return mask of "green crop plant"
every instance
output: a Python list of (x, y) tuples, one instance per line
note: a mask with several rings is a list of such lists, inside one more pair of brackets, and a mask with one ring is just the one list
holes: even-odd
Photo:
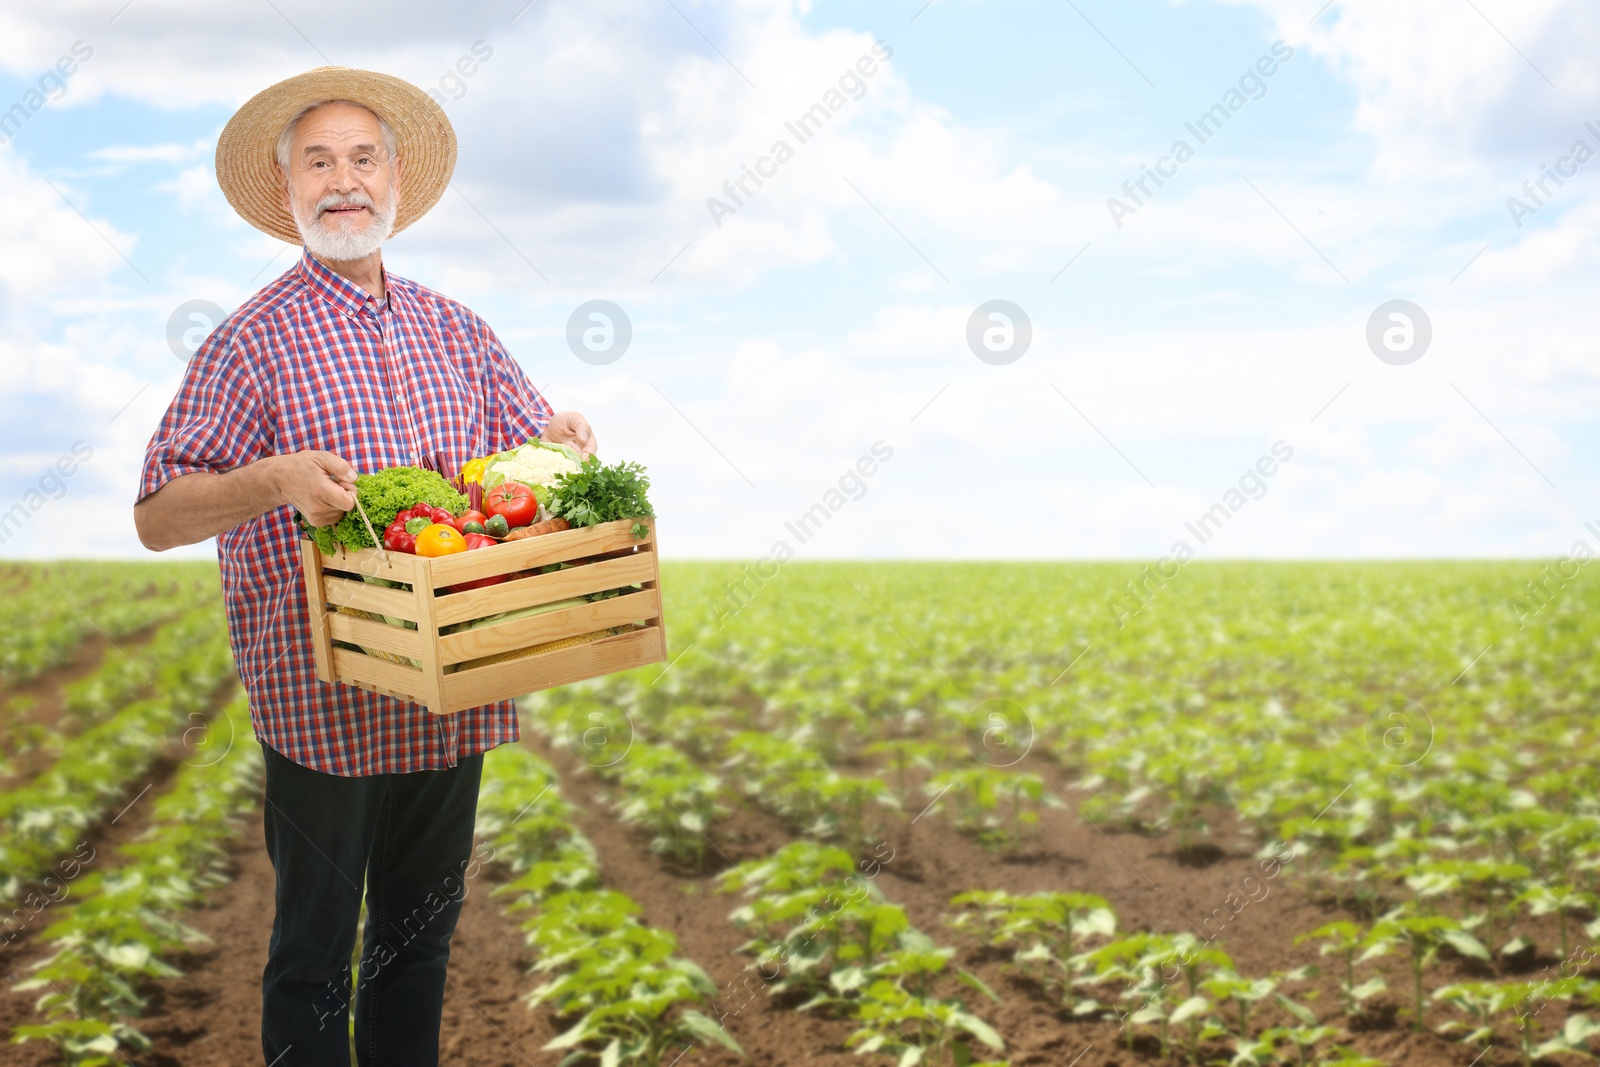
[(768, 858), (749, 861), (720, 875), (719, 884), (723, 892), (742, 892), (750, 899), (730, 914), (731, 922), (754, 935), (740, 949), (756, 957), (755, 967), (772, 971), (772, 994), (794, 991), (825, 995), (833, 968), (840, 963), (837, 948), (846, 935), (834, 927), (841, 920), (867, 936), (866, 949), (883, 948), (881, 938), (873, 945), (874, 919), (906, 929), (902, 913), (872, 911), (884, 905), (875, 885), (863, 880), (848, 882), (856, 867), (849, 853), (840, 848), (803, 841), (792, 843)]
[(1149, 760), (1144, 772), (1160, 801), (1154, 829), (1176, 831), (1176, 848), (1182, 853), (1211, 832), (1205, 813), (1219, 806), (1228, 806), (1229, 796), (1225, 783), (1238, 774), (1237, 747), (1231, 739), (1208, 732), (1191, 731), (1187, 744), (1182, 743), (1182, 750), (1161, 754)]
[(1295, 1058), (1292, 1062), (1302, 1067), (1325, 1064), (1331, 1064), (1337, 1067), (1386, 1067), (1383, 1061), (1361, 1055), (1343, 1046), (1335, 1046), (1325, 1053), (1321, 1047), (1322, 1043), (1337, 1035), (1337, 1031), (1328, 1026), (1305, 1025), (1273, 1027), (1263, 1031), (1252, 1045), (1240, 1052), (1233, 1062), (1239, 1067), (1285, 1062), (1277, 1052), (1277, 1045), (1286, 1044), (1295, 1050)]
[(782, 893), (829, 883), (841, 882), (854, 872), (855, 864), (848, 852), (841, 848), (803, 840), (791, 843), (769, 857), (748, 861), (723, 873), (718, 879), (723, 892), (743, 891), (760, 894)]
[(1522, 1064), (1527, 1067), (1546, 1057), (1567, 1054), (1594, 1058), (1588, 1042), (1600, 1031), (1600, 1025), (1583, 1014), (1569, 1015), (1553, 1035), (1543, 1040), (1537, 1039), (1533, 1021), (1550, 1002), (1570, 1000), (1582, 994), (1589, 985), (1583, 978), (1572, 978), (1501, 982), (1477, 981), (1450, 984), (1434, 992), (1434, 999), (1467, 1015), (1470, 1021), (1450, 1020), (1438, 1027), (1439, 1032), (1446, 1034), (1467, 1031), (1460, 1039), (1463, 1044), (1480, 1045), (1485, 1052), (1495, 1044), (1495, 1023), (1498, 1018), (1507, 1017), (1515, 1023), (1517, 1053)]
[(815, 750), (828, 764), (837, 764), (843, 754), (853, 752), (861, 747), (861, 738), (871, 728), (868, 718), (862, 710), (845, 700), (823, 692), (806, 694), (797, 701), (793, 717), (801, 725), (788, 738), (793, 742)]
[(1523, 864), (1498, 862), (1491, 859), (1450, 859), (1418, 863), (1406, 871), (1406, 883), (1420, 900), (1449, 899), (1460, 898), (1483, 909), (1484, 943), (1492, 949), (1496, 940), (1497, 920), (1503, 919), (1518, 889), (1527, 884), (1533, 872)]
[(184, 683), (167, 694), (137, 701), (61, 745), (57, 762), (25, 787), (0, 795), (0, 904), (15, 899), (26, 881), (42, 874), (56, 858), (70, 852), (87, 828), (123, 798), (129, 787), (191, 723), (190, 716), (205, 712), (233, 665), (225, 643), (191, 647), (177, 665)]
[(684, 702), (669, 704), (651, 720), (653, 733), (670, 742), (676, 747), (702, 761), (714, 760), (719, 756), (730, 731), (739, 728), (743, 717), (737, 709), (728, 705), (714, 704), (706, 705)]
[(204, 564), (164, 564), (135, 568), (112, 563), (75, 563), (32, 566), (25, 581), (0, 598), (0, 686), (24, 683), (68, 662), (82, 642), (98, 633), (114, 643), (199, 603), (219, 601), (217, 570)]
[[(1084, 973), (1078, 977), (1077, 984), (1093, 987), (1109, 985), (1118, 988), (1116, 999), (1125, 1006), (1116, 1015), (1128, 1026), (1125, 1037), (1131, 1050), (1135, 1033), (1132, 1026), (1150, 1025), (1155, 1028), (1162, 1056), (1168, 1055), (1173, 1024), (1194, 1021), (1191, 1037), (1197, 1035), (1210, 1004), (1198, 995), (1198, 984), (1225, 956), (1218, 950), (1202, 950), (1193, 935), (1170, 935), (1145, 932), (1118, 939), (1083, 954)], [(1207, 952), (1207, 958), (1186, 963), (1184, 957), (1187, 952)], [(1189, 982), (1187, 994), (1173, 985), (1180, 976)], [(1099, 1007), (1097, 1001), (1088, 1001), (1078, 1007), (1079, 1013)]]
[(807, 795), (807, 804), (817, 816), (805, 831), (809, 836), (824, 839), (837, 839), (852, 847), (870, 844), (880, 838), (869, 832), (870, 816), (874, 809), (899, 809), (898, 803), (882, 781), (874, 777), (853, 777), (830, 771), (824, 773), (804, 772), (790, 784), (791, 793)]
[(1600, 818), (1592, 814), (1565, 815), (1557, 813), (1537, 838), (1536, 847), (1538, 857), (1550, 867), (1563, 871), (1572, 867), (1578, 856), (1595, 847), (1600, 840)]
[(1062, 807), (1061, 802), (1047, 790), (1040, 775), (1010, 769), (981, 766), (944, 772), (933, 776), (923, 788), (932, 797), (946, 796), (954, 811), (953, 822), (957, 829), (972, 836), (985, 847), (1004, 852), (1014, 852), (1021, 847), (1028, 832), (1038, 825), (1041, 807)]
[(930, 771), (950, 755), (949, 750), (945, 745), (916, 738), (896, 737), (874, 742), (865, 747), (864, 754), (882, 759), (892, 771), (895, 785), (895, 794), (902, 807), (910, 807), (910, 773), (914, 770), (922, 772)]
[(1486, 1053), (1494, 1044), (1494, 1020), (1507, 1010), (1510, 996), (1515, 992), (1488, 980), (1450, 984), (1433, 992), (1431, 1000), (1457, 1009), (1470, 1017), (1470, 1024), (1451, 1019), (1435, 1028), (1443, 1035), (1466, 1030), (1460, 1043), (1480, 1045)]
[(650, 836), (650, 849), (677, 862), (699, 867), (704, 863), (709, 842), (707, 830), (726, 811), (718, 802), (721, 779), (700, 769), (675, 750), (663, 745), (636, 744), (627, 758), (613, 770), (627, 794), (618, 810), (623, 823), (642, 827)]
[(212, 656), (225, 657), (230, 655), (222, 614), (213, 603), (195, 608), (160, 629), (149, 643), (127, 655), (114, 648), (107, 651), (97, 668), (87, 676), (63, 687), (64, 705), (81, 723), (90, 724), (100, 721), (134, 699), (171, 691), (190, 683), (183, 672), (196, 647), (210, 645)]
[(1414, 916), (1398, 911), (1377, 921), (1369, 930), (1364, 941), (1369, 955), (1385, 951), (1392, 945), (1405, 949), (1413, 977), (1414, 1031), (1423, 1029), (1426, 1004), (1423, 989), (1423, 973), (1437, 960), (1440, 950), (1447, 945), (1463, 956), (1486, 961), (1490, 959), (1489, 951), (1458, 921), (1445, 916)]
[(1364, 1002), (1387, 989), (1385, 980), (1379, 975), (1358, 984), (1355, 979), (1358, 956), (1364, 961), (1386, 953), (1392, 942), (1381, 938), (1374, 940), (1358, 924), (1345, 920), (1337, 920), (1295, 938), (1295, 944), (1311, 941), (1319, 942), (1319, 955), (1337, 955), (1344, 966), (1338, 981), (1346, 1015), (1354, 1021), (1364, 1016)]
[[(211, 889), (226, 881), (228, 846), (242, 831), (242, 816), (255, 806), (262, 759), (258, 745), (237, 745), (215, 763), (185, 767), (170, 791), (153, 802), (150, 827), (122, 849), (129, 861), (113, 872), (85, 874), (74, 886), (75, 897), (40, 935), (52, 952), (31, 966), (31, 976), (16, 985), (18, 991), (43, 991), (35, 1007), (46, 1021), (15, 1027), (13, 1041), (45, 1040), (56, 1044), (74, 1067), (101, 1067), (126, 1061), (123, 1050), (146, 1051), (151, 1044), (132, 1022), (146, 1008), (145, 984), (181, 974), (165, 959), (205, 939), (181, 919)], [(246, 713), (242, 698), (228, 709), (235, 714)]]
[[(882, 779), (911, 816), (937, 792), (910, 801), (930, 773), (918, 756), (947, 771), (966, 763), (964, 725), (975, 704), (1001, 695), (1027, 708), (1035, 735), (1028, 769), (1076, 780), (1070, 798), (1100, 830), (1170, 828), (1163, 850), (1235, 824), (1246, 839), (1227, 851), (1289, 840), (1297, 853), (1284, 871), (1315, 900), (1343, 909), (1325, 919), (1354, 919), (1360, 944), (1329, 952), (1330, 977), (1341, 978), (1335, 1015), (1371, 1013), (1372, 950), (1381, 943), (1413, 965), (1421, 948), (1423, 1012), (1463, 1017), (1426, 994), (1466, 974), (1434, 964), (1413, 937), (1364, 939), (1403, 902), (1407, 919), (1447, 919), (1502, 955), (1520, 952), (1547, 928), (1553, 956), (1564, 921), (1569, 951), (1584, 944), (1571, 922), (1590, 913), (1581, 905), (1535, 917), (1535, 898), (1512, 903), (1538, 867), (1568, 891), (1592, 893), (1600, 874), (1600, 771), (1589, 757), (1600, 734), (1587, 707), (1596, 674), (1589, 651), (1600, 637), (1600, 588), (1574, 583), (1534, 626), (1519, 628), (1503, 612), (1527, 576), (1525, 563), (1196, 563), (1162, 591), (1162, 608), (1117, 626), (1104, 609), (1105, 591), (1122, 585), (1117, 565), (819, 565), (792, 570), (719, 626), (712, 603), (729, 572), (715, 565), (674, 565), (664, 585), (674, 619), (671, 663), (533, 697), (528, 704), (565, 720), (580, 699), (604, 699), (726, 780), (795, 831), (843, 835), (820, 796), (830, 774)], [(1085, 984), (1095, 965), (1083, 962), (1069, 994), (1120, 1003), (1121, 981)], [(1216, 1008), (1199, 1016), (1237, 1029), (1239, 1003), (1209, 985), (1201, 992)], [(1402, 716), (1382, 703), (1401, 693), (1417, 694), (1439, 736), (1414, 709)], [(1284, 1021), (1264, 1002), (1249, 1017), (1255, 1026)], [(1417, 1000), (1415, 969), (1400, 996), (1409, 1016)], [(936, 810), (958, 820), (962, 809), (952, 790)], [(1170, 1015), (1187, 999), (1176, 978)], [(1172, 1028), (1174, 1046), (1186, 1045), (1183, 1022)], [(1276, 1050), (1293, 1062), (1292, 1041), (1278, 1040)], [(845, 743), (828, 755), (833, 725)], [(1557, 1031), (1540, 1018), (1541, 1040)], [(986, 813), (1003, 820), (1001, 799)]]
[(1241, 1054), (1255, 1044), (1252, 1034), (1252, 1015), (1261, 1003), (1270, 1003), (1283, 1018), (1293, 1017), (1305, 1025), (1316, 1025), (1317, 1019), (1313, 1012), (1279, 991), (1281, 982), (1305, 978), (1305, 968), (1280, 976), (1253, 978), (1243, 977), (1230, 968), (1221, 968), (1199, 981), (1199, 989), (1207, 1005), (1215, 1004), (1221, 1018), (1204, 1028), (1199, 1035), (1202, 1039), (1227, 1033), (1233, 1038), (1236, 1051)]
[(1588, 894), (1568, 887), (1532, 882), (1515, 898), (1514, 903), (1522, 906), (1530, 916), (1541, 916), (1553, 913), (1557, 918), (1560, 955), (1564, 959), (1569, 957), (1568, 918), (1575, 913), (1586, 913), (1593, 916), (1600, 907), (1600, 901)]
[(501, 758), (486, 761), (480, 787), (475, 829), (477, 836), (488, 842), (494, 857), (513, 871), (523, 872), (537, 863), (552, 859), (573, 836), (571, 824), (573, 809), (561, 796), (552, 767), (528, 753), (525, 758), (516, 760), (515, 777), (505, 772), (512, 764)]
[[(953, 949), (937, 947), (927, 936), (911, 929), (900, 936), (899, 948), (839, 986), (844, 995), (827, 998), (828, 1002), (844, 1007), (861, 1026), (845, 1041), (860, 1054), (883, 1053), (896, 1056), (899, 1064), (964, 1065), (973, 1063), (975, 1043), (996, 1051), (1004, 1051), (1004, 1043), (999, 1034), (960, 999), (938, 996), (936, 988), (948, 972)], [(977, 977), (958, 968), (955, 979), (997, 1002), (999, 998)]]
[(555, 894), (541, 903), (539, 913), (525, 923), (529, 944), (540, 951), (533, 972), (552, 975), (527, 995), (530, 1008), (549, 1002), (560, 1017), (577, 1017), (577, 1022), (544, 1046), (548, 1050), (578, 1049), (561, 1062), (578, 1063), (598, 1050), (599, 1062), (659, 1067), (666, 1057), (696, 1043), (714, 1042), (738, 1053), (739, 1045), (714, 1021), (690, 1005), (706, 1004), (717, 994), (716, 986), (695, 963), (676, 957), (676, 940), (668, 933), (636, 922), (637, 907), (627, 897), (612, 891), (573, 890)]
[(486, 756), (478, 809), (478, 832), (518, 878), (496, 888), (493, 894), (512, 898), (507, 912), (527, 916), (520, 922), (528, 943), (538, 951), (533, 971), (544, 978), (527, 996), (530, 1006), (550, 1004), (560, 1016), (577, 1020), (544, 1047), (569, 1053), (561, 1062), (570, 1066), (596, 1058), (602, 1064), (660, 1067), (691, 1047), (715, 1044), (740, 1052), (732, 1037), (699, 1009), (714, 999), (718, 989), (699, 966), (677, 955), (677, 943), (670, 933), (638, 922), (639, 907), (624, 894), (599, 887), (594, 847), (572, 824), (558, 825), (574, 812), (559, 796), (551, 767), (519, 746), (501, 746)]
[[(882, 1052), (897, 1055), (900, 1063), (970, 1064), (972, 1042), (1003, 1050), (1001, 1039), (986, 1022), (968, 1012), (960, 1000), (939, 996), (936, 986), (946, 976), (954, 950), (939, 946), (911, 925), (902, 907), (884, 901), (875, 884), (859, 875), (869, 864), (855, 864), (844, 849), (804, 841), (791, 844), (766, 859), (749, 861), (723, 874), (719, 881), (723, 892), (741, 892), (749, 899), (729, 917), (755, 936), (741, 949), (758, 957), (754, 965), (773, 994), (797, 992), (810, 996), (797, 1010), (827, 1010), (854, 1018), (860, 1026), (846, 1042), (862, 1053)], [(992, 997), (993, 993), (976, 978), (958, 968), (955, 979)]]
[(808, 909), (805, 916), (783, 939), (780, 957), (786, 960), (787, 975), (773, 987), (774, 994), (794, 990), (812, 994), (811, 1004), (828, 1003), (833, 993), (859, 988), (884, 956), (894, 951), (912, 927), (902, 907), (877, 900), (852, 901), (847, 899), (830, 909), (833, 900), (824, 899)]
[(1097, 895), (1084, 893), (1042, 892), (1026, 895), (981, 890), (956, 895), (950, 902), (951, 907), (966, 909), (949, 922), (952, 927), (977, 929), (991, 946), (1015, 946), (1013, 962), (1031, 971), (1037, 964), (1037, 978), (1044, 989), (1065, 996), (1083, 965), (1080, 957), (1090, 939), (1113, 937), (1117, 927), (1116, 917), (1107, 901)]
[(1207, 1015), (1215, 1005), (1204, 995), (1208, 979), (1233, 972), (1233, 961), (1225, 951), (1184, 932), (1171, 936), (1170, 947), (1164, 947), (1148, 957), (1153, 967), (1162, 971), (1176, 970), (1183, 980), (1187, 997), (1166, 1021), (1171, 1025), (1183, 1024), (1188, 1031), (1188, 1053), (1191, 1063), (1198, 1062), (1200, 1043), (1209, 1028)]

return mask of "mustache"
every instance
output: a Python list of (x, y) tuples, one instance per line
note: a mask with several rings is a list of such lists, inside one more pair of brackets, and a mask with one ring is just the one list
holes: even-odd
[(314, 211), (315, 217), (319, 217), (327, 211), (331, 209), (343, 207), (364, 207), (375, 210), (376, 206), (371, 197), (366, 194), (358, 192), (347, 195), (331, 194), (324, 197), (315, 204)]

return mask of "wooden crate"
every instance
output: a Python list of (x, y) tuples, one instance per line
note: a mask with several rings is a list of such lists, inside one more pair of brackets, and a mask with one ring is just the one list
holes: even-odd
[[(340, 682), (422, 705), (441, 715), (666, 659), (655, 522), (645, 518), (648, 534), (639, 541), (632, 536), (632, 519), (548, 534), (447, 556), (430, 558), (368, 549), (324, 552), (308, 539), (302, 541), (302, 561), (317, 676), (325, 682)], [(615, 597), (470, 629), (458, 626), (494, 615), (635, 585), (640, 588)], [(473, 661), (613, 628), (626, 630), (597, 640), (481, 666)], [(448, 587), (482, 578), (528, 572), (504, 582), (467, 591), (450, 591)], [(369, 576), (410, 585), (409, 591), (367, 582)], [(575, 565), (543, 574), (536, 571), (557, 562)], [(414, 629), (384, 619), (415, 622)]]

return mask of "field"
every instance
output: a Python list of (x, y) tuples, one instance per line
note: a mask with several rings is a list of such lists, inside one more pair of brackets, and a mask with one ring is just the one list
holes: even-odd
[[(490, 754), (479, 810), (480, 846), (452, 956), (442, 1061), (459, 1064), (777, 1065), (1497, 1064), (1575, 1064), (1600, 1051), (1600, 985), (1590, 980), (1600, 925), (1600, 768), (1593, 757), (1600, 599), (1589, 584), (1526, 562), (1193, 563), (1166, 580), (1133, 564), (790, 564), (770, 579), (737, 565), (663, 564), (669, 662), (522, 700), (523, 743)], [(2, 1064), (234, 1065), (259, 1061), (259, 978), (273, 906), (259, 811), (260, 758), (226, 644), (214, 566), (61, 564), (0, 567), (0, 899), (0, 1015)]]

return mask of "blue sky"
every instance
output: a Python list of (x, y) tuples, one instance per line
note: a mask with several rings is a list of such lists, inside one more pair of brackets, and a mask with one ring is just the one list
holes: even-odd
[[(682, 556), (758, 556), (880, 439), (895, 455), (803, 550), (811, 557), (1156, 557), (1277, 440), (1295, 454), (1204, 552), (1214, 556), (1501, 556), (1563, 553), (1590, 519), (1596, 445), (1596, 160), (1578, 168), (1518, 228), (1505, 203), (1581, 138), (1600, 150), (1600, 88), (1591, 76), (1600, 18), (1573, 1), (1366, 3), (937, 0), (904, 2), (533, 1), (451, 7), (399, 2), (380, 26), (308, 3), (212, 6), (169, 0), (0, 12), (0, 112), (81, 40), (94, 54), (0, 151), (0, 512), (12, 507), (76, 440), (94, 457), (2, 544), (0, 555), (141, 555), (129, 513), (143, 448), (184, 367), (166, 343), (169, 316), (189, 299), (231, 309), (291, 264), (297, 251), (251, 229), (223, 201), (210, 167), (217, 133), (241, 101), (274, 81), (325, 62), (379, 69), (444, 92), (462, 145), (453, 192), (386, 250), (386, 263), (482, 313), (557, 407), (589, 415), (607, 458), (641, 460), (652, 470), (667, 548)], [(881, 40), (894, 54), (749, 202), (717, 226), (706, 203)], [(589, 299), (616, 301), (633, 321), (632, 347), (615, 363), (594, 367), (566, 347), (567, 316)], [(1416, 302), (1432, 322), (1432, 346), (1403, 367), (1380, 361), (1366, 345), (1368, 316), (1393, 298)], [(1034, 330), (1027, 353), (1000, 367), (978, 360), (965, 336), (975, 308), (997, 298), (1021, 306)], [(1185, 127), (1234, 88), (1275, 43), (1289, 57), (1203, 146)], [(1119, 227), (1106, 204), (1182, 139), (1196, 152)], [(480, 42), (494, 53), (467, 78), (447, 73)]]

